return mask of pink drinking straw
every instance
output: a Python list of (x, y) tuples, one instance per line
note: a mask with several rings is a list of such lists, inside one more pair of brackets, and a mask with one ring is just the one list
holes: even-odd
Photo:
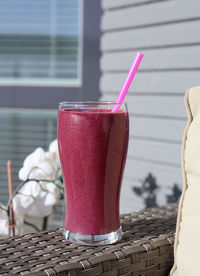
[(139, 52), (138, 52), (129, 71), (125, 81), (123, 85), (116, 101), (117, 106), (116, 104), (112, 109), (112, 112), (115, 112), (119, 110), (120, 109), (120, 105), (123, 101), (126, 95), (130, 85), (133, 79), (141, 61), (143, 57), (143, 54)]

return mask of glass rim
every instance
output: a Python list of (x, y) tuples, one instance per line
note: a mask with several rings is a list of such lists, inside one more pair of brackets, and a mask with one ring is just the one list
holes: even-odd
[(72, 107), (73, 105), (76, 109), (79, 105), (83, 107), (82, 108), (85, 106), (87, 106), (87, 109), (89, 105), (90, 107), (98, 105), (103, 106), (126, 106), (127, 108), (127, 104), (126, 102), (118, 103), (117, 103), (113, 101), (70, 101), (72, 102), (68, 101), (69, 102), (65, 101), (64, 102), (60, 102), (59, 105), (59, 109), (66, 108), (66, 106)]

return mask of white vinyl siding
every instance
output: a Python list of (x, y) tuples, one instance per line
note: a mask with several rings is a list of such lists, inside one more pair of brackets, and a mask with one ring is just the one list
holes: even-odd
[(121, 213), (128, 212), (144, 208), (144, 201), (133, 192), (133, 187), (141, 187), (142, 183), (150, 172), (156, 178), (156, 182), (160, 187), (157, 198), (158, 204), (165, 204), (167, 195), (171, 195), (173, 185), (177, 184), (182, 189), (181, 162), (181, 143), (183, 131), (186, 124), (187, 116), (184, 105), (184, 93), (190, 87), (200, 85), (200, 36), (200, 19), (199, 14), (200, 4), (198, 0), (185, 1), (169, 0), (156, 1), (134, 0), (102, 0), (102, 7), (103, 11), (101, 23), (101, 51), (102, 55), (100, 62), (101, 71), (100, 88), (102, 95), (101, 100), (115, 100), (138, 49), (143, 53), (144, 57), (126, 98), (130, 116), (130, 137), (128, 155), (122, 189), (121, 200)]

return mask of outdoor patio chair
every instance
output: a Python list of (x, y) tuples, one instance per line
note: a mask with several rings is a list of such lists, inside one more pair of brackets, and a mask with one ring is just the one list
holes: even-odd
[(10, 275), (15, 274), (20, 275), (24, 275), (28, 274), (34, 276), (44, 275), (95, 276), (103, 275), (106, 276), (117, 276), (115, 275), (127, 276), (131, 275), (138, 276), (167, 276), (173, 263), (173, 249), (176, 221), (177, 205), (173, 204), (163, 208), (157, 207), (122, 215), (121, 220), (124, 234), (121, 241), (115, 244), (96, 247), (92, 246), (82, 246), (71, 244), (63, 239), (61, 228), (33, 234), (27, 234), (23, 236), (4, 239), (0, 240), (0, 275)]

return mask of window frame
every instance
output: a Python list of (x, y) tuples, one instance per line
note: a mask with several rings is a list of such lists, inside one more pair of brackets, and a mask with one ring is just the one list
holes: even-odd
[(78, 48), (78, 54), (77, 52), (78, 58), (78, 65), (77, 69), (78, 71), (78, 75), (77, 79), (65, 79), (67, 80), (61, 79), (56, 79), (47, 78), (43, 79), (37, 78), (4, 78), (0, 77), (0, 86), (37, 86), (35, 87), (44, 86), (51, 86), (76, 87), (80, 87), (82, 83), (82, 65), (83, 57), (82, 59), (83, 51), (83, 34), (84, 14), (84, 9), (83, 5), (84, 5), (82, 0), (78, 0), (79, 2), (79, 15), (78, 13), (79, 19), (79, 27)]
[(81, 55), (81, 75), (80, 73), (81, 80), (79, 84), (71, 83), (73, 82), (63, 85), (62, 83), (48, 84), (39, 84), (39, 85), (27, 83), (22, 84), (10, 83), (4, 84), (0, 82), (0, 107), (19, 108), (35, 108), (54, 109), (58, 107), (58, 103), (62, 101), (96, 100), (100, 97), (99, 86), (100, 69), (99, 67), (100, 51), (99, 47), (100, 37), (100, 26), (101, 8), (99, 0), (79, 0), (80, 2), (82, 13), (82, 31), (81, 29), (82, 36), (81, 40), (82, 46), (79, 54)]

